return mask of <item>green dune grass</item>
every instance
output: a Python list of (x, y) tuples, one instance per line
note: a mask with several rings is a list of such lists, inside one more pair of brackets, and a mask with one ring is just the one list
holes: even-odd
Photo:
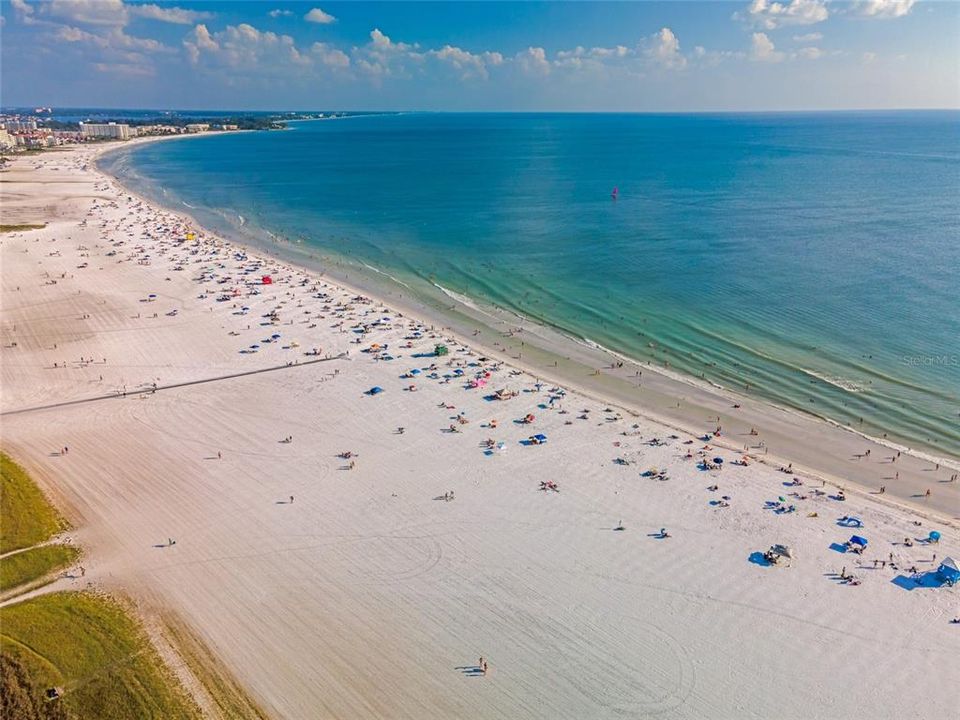
[(23, 469), (5, 454), (0, 453), (0, 554), (32, 546), (45, 541), (67, 528), (67, 524), (50, 504), (40, 490)]
[(17, 696), (41, 699), (47, 688), (62, 688), (63, 696), (55, 704), (62, 704), (68, 717), (124, 720), (129, 718), (174, 720), (200, 718), (200, 712), (165, 666), (143, 631), (118, 602), (107, 597), (85, 592), (59, 592), (39, 596), (0, 609), (0, 642), (5, 659), (3, 684), (15, 684), (12, 674), (8, 677), (6, 667), (19, 665), (29, 680), (29, 689), (24, 693), (21, 682)]
[(0, 595), (21, 586), (34, 583), (75, 562), (80, 556), (79, 548), (71, 546), (54, 544), (31, 548), (0, 559)]
[(37, 229), (42, 229), (46, 227), (46, 223), (39, 224), (29, 223), (22, 224), (0, 224), (0, 233), (32, 230)]

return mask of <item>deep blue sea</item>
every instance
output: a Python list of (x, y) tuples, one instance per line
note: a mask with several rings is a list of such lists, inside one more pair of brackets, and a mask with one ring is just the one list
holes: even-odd
[(202, 222), (290, 238), (371, 265), (426, 290), (432, 283), (543, 321), (639, 360), (651, 360), (738, 390), (749, 384), (751, 393), (841, 422), (872, 435), (884, 433), (960, 457), (960, 112), (881, 112), (729, 115), (537, 114), (402, 114), (295, 123), (286, 131), (226, 135), (152, 144), (106, 158), (104, 167), (151, 196), (194, 213)]

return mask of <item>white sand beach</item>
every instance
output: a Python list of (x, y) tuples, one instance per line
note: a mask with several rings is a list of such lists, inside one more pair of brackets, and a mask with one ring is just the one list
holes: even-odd
[[(958, 471), (871, 442), (813, 420), (757, 405), (714, 438), (715, 416), (682, 431), (657, 423), (655, 410), (606, 400), (583, 378), (589, 396), (509, 363), (509, 349), (483, 347), (323, 277), (211, 236), (183, 218), (136, 198), (92, 166), (96, 147), (18, 157), (1, 176), (3, 223), (48, 222), (45, 228), (0, 235), (1, 446), (35, 475), (77, 528), (74, 535), (88, 550), (85, 582), (130, 594), (146, 609), (172, 610), (201, 637), (272, 716), (279, 718), (952, 718), (960, 701), (960, 594), (934, 577), (941, 559), (960, 556)], [(811, 467), (821, 442), (831, 458), (825, 481), (777, 471), (796, 446), (801, 466)], [(741, 433), (754, 425), (777, 446), (777, 460), (758, 462), (754, 438)], [(793, 558), (768, 566), (760, 555), (776, 542), (791, 546)], [(870, 541), (862, 554), (840, 551), (853, 534)], [(501, 388), (515, 397), (490, 399)]]

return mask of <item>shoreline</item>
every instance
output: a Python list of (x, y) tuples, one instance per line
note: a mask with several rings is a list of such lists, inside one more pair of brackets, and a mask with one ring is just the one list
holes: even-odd
[[(486, 305), (431, 282), (441, 296), (430, 298), (385, 271), (359, 260), (291, 243), (262, 228), (273, 242), (258, 244), (253, 237), (237, 239), (199, 223), (188, 208), (172, 207), (125, 185), (121, 179), (101, 168), (98, 161), (104, 154), (129, 148), (130, 142), (99, 148), (92, 159), (96, 171), (148, 205), (156, 205), (200, 229), (212, 237), (315, 274), (353, 292), (364, 294), (453, 335), (457, 341), (549, 382), (563, 385), (586, 397), (616, 405), (633, 416), (656, 422), (674, 431), (711, 436), (719, 418), (725, 433), (710, 440), (729, 449), (749, 453), (758, 461), (777, 468), (789, 465), (808, 478), (829, 482), (833, 486), (876, 497), (875, 488), (894, 479), (881, 476), (871, 477), (854, 458), (867, 450), (900, 453), (912, 459), (914, 473), (927, 472), (931, 464), (953, 472), (960, 471), (960, 459), (936, 453), (936, 448), (915, 448), (890, 439), (876, 437), (817, 414), (743, 394), (705, 379), (639, 361), (583, 338), (578, 339), (561, 328), (523, 316), (509, 309)], [(915, 482), (898, 493), (896, 487), (888, 488), (883, 501), (929, 517), (932, 507), (914, 500), (922, 489)], [(934, 515), (955, 526), (960, 520), (960, 493), (955, 482), (949, 501), (939, 503)], [(801, 445), (795, 436), (798, 431), (806, 436), (824, 434), (832, 442)], [(136, 139), (136, 144), (203, 136), (204, 134)], [(641, 372), (644, 387), (635, 387), (631, 371)], [(448, 299), (453, 305), (441, 307), (439, 299)], [(619, 361), (623, 368), (610, 368)], [(756, 427), (758, 435), (749, 434)]]
[[(139, 200), (91, 167), (88, 149), (75, 154), (24, 158), (0, 184), (6, 208), (51, 220), (46, 228), (0, 235), (0, 327), (4, 410), (117, 394), (112, 402), (86, 402), (2, 417), (3, 445), (68, 509), (85, 549), (85, 581), (123, 592), (158, 617), (177, 616), (270, 717), (571, 718), (661, 717), (679, 720), (741, 716), (813, 720), (903, 717), (919, 695), (930, 718), (949, 717), (956, 701), (956, 590), (935, 581), (939, 561), (960, 554), (960, 533), (883, 497), (839, 494), (736, 453), (575, 391), (571, 384), (549, 385), (405, 314), (290, 263), (207, 234), (185, 216)], [(774, 543), (792, 547), (789, 563), (769, 564), (762, 553)], [(844, 545), (853, 532), (870, 540), (862, 555)], [(889, 466), (876, 453), (860, 462), (877, 473)], [(929, 517), (950, 486), (944, 483), (928, 504)], [(314, 352), (335, 357), (328, 363), (307, 363)], [(512, 391), (506, 401), (486, 394), (502, 388)]]

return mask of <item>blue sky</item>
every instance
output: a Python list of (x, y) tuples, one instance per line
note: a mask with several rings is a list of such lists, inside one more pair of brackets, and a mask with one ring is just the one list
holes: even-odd
[(119, 0), (0, 0), (2, 19), (2, 101), (5, 106), (28, 105), (225, 109), (378, 109), (654, 111), (960, 107), (960, 3), (925, 0), (744, 0), (740, 2), (307, 2), (139, 2)]

